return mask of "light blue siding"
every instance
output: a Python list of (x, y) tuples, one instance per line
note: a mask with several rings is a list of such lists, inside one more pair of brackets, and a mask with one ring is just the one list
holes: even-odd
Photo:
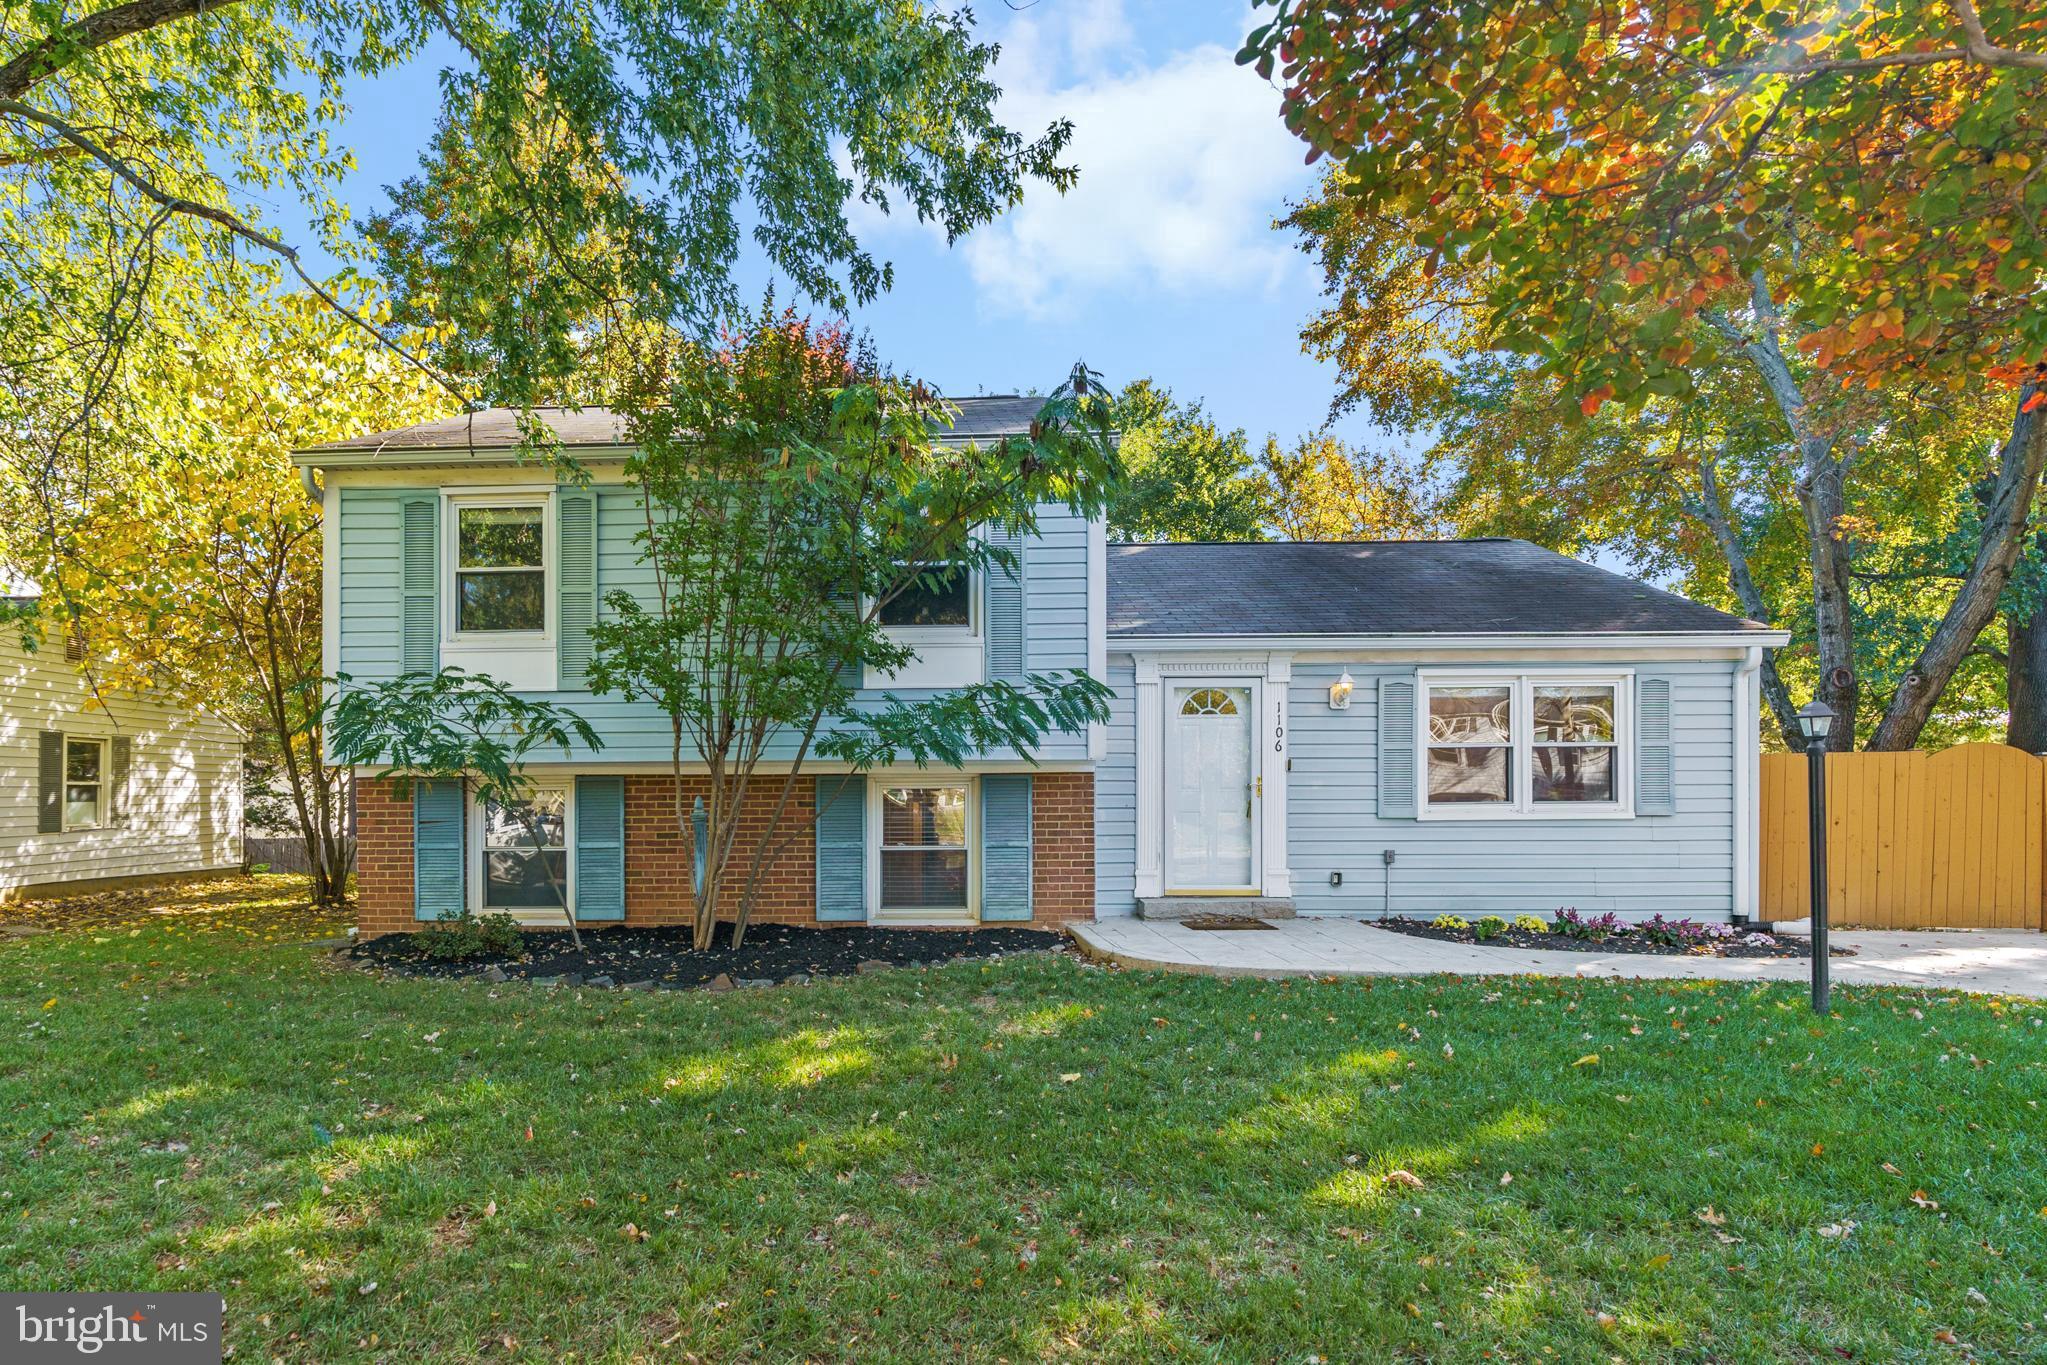
[(1102, 917), (1134, 914), (1134, 893), (1136, 805), (1134, 670), (1130, 656), (1109, 656), (1107, 682), (1115, 691), (1106, 731), (1106, 751), (1095, 772), (1096, 913)]
[[(368, 680), (395, 677), (399, 673), (403, 610), (400, 527), (402, 490), (346, 488), (340, 491), (340, 648), (330, 667)], [(1025, 666), (1031, 673), (1087, 667), (1087, 525), (1063, 507), (1046, 507), (1041, 514), (1041, 536), (1025, 542), (1024, 622)], [(621, 589), (652, 605), (656, 598), (654, 580), (634, 537), (646, 524), (638, 496), (629, 489), (613, 486), (597, 489), (596, 578), (600, 621), (615, 616), (602, 598)], [(604, 740), (601, 762), (666, 762), (670, 756), (670, 723), (655, 706), (579, 691), (540, 694), (585, 716)], [(1054, 733), (1034, 753), (1041, 761), (1072, 761), (1086, 758), (1086, 736)], [(770, 748), (770, 760), (793, 754), (794, 739)], [(578, 749), (568, 756), (573, 762), (598, 757)], [(988, 753), (991, 760), (1019, 757), (1008, 750)], [(914, 698), (931, 694), (906, 689), (901, 695)]]
[[(1411, 671), (1349, 664), (1357, 684), (1349, 710), (1330, 710), (1326, 693), (1343, 665), (1296, 665), (1290, 693), (1289, 856), (1298, 911), (1431, 914), (1548, 913), (1569, 905), (1587, 912), (1719, 916), (1731, 911), (1733, 848), (1732, 666), (1728, 662), (1655, 663), (1654, 674), (1670, 679), (1675, 814), (1622, 820), (1441, 822), (1380, 819), (1377, 812), (1378, 677)], [(1389, 880), (1382, 850), (1396, 853)], [(1341, 871), (1342, 887), (1329, 886), (1329, 875)]]

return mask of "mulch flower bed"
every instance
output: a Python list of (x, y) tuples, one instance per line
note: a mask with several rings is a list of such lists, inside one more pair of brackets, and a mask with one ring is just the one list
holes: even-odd
[(584, 950), (577, 951), (565, 930), (528, 930), (522, 959), (488, 956), (453, 961), (425, 956), (409, 934), (387, 935), (350, 946), (343, 955), (359, 964), (409, 976), (527, 980), (542, 984), (649, 989), (724, 989), (774, 985), (897, 967), (943, 966), (953, 962), (997, 958), (1018, 953), (1060, 951), (1067, 941), (1060, 933), (1031, 929), (923, 930), (911, 928), (851, 927), (840, 929), (778, 924), (749, 926), (741, 949), (730, 948), (731, 925), (720, 924), (715, 945), (702, 953), (692, 949), (688, 925), (583, 929)]
[[(1438, 926), (1434, 921), (1395, 917), (1370, 922), (1386, 930), (1434, 940), (1487, 947), (1599, 953), (1742, 958), (1810, 958), (1811, 943), (1805, 938), (1755, 935), (1771, 939), (1769, 943), (1747, 942), (1748, 930), (1740, 936), (1684, 945), (1653, 941), (1636, 928), (1595, 938), (1509, 927), (1481, 940), (1471, 927)], [(1851, 949), (1832, 947), (1830, 957), (1854, 956)]]

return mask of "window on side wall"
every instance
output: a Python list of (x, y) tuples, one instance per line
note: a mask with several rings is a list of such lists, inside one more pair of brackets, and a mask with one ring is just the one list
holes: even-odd
[(98, 829), (104, 825), (106, 812), (105, 745), (102, 740), (65, 737), (64, 800), (63, 826), (67, 831)]
[(548, 626), (547, 504), (545, 500), (463, 501), (454, 507), (454, 632), (464, 636), (540, 635)]
[(935, 786), (884, 786), (881, 790), (878, 840), (880, 911), (884, 913), (949, 915), (966, 913), (970, 909), (969, 828), (969, 786), (962, 784)]
[[(565, 786), (541, 786), (525, 801), (512, 803), (482, 802), (480, 813), (481, 836), (477, 841), (481, 862), (477, 883), (481, 908), (486, 911), (560, 910), (556, 887), (564, 897), (572, 896), (568, 887), (569, 805)], [(537, 850), (527, 821), (531, 816), (541, 838)]]
[(1572, 817), (1625, 815), (1631, 813), (1627, 748), (1627, 703), (1630, 680), (1626, 675), (1462, 675), (1423, 677), (1421, 736), (1425, 816), (1436, 818)]

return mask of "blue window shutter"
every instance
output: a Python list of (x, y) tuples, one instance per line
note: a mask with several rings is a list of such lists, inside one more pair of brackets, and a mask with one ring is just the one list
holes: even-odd
[[(833, 609), (856, 619), (861, 615), (861, 602), (858, 594), (849, 590), (832, 593), (830, 602)], [(858, 659), (841, 663), (838, 672), (838, 680), (845, 687), (856, 690), (862, 686), (864, 669)]]
[(1028, 774), (994, 774), (980, 778), (982, 856), (980, 914), (983, 921), (1023, 921), (1032, 918), (1032, 777)]
[(563, 492), (558, 499), (558, 688), (564, 691), (587, 691), (586, 675), (592, 652), (589, 631), (596, 619), (596, 500), (591, 492), (579, 490)]
[(625, 918), (624, 815), (623, 777), (614, 776), (582, 776), (575, 780), (576, 826), (574, 905), (577, 919), (585, 921), (619, 921)]
[(985, 626), (988, 676), (991, 680), (1020, 683), (1025, 676), (1024, 539), (1021, 533), (996, 530), (989, 533), (989, 545), (1008, 550), (1016, 561), (1013, 569), (991, 562), (984, 569)]
[(461, 782), (447, 781), (413, 783), (415, 917), (423, 921), (459, 917), (465, 908), (464, 859), (464, 790)]
[(1415, 718), (1417, 682), (1411, 677), (1385, 677), (1380, 680), (1378, 706), (1378, 814), (1383, 819), (1416, 819), (1418, 809)]
[(437, 593), (440, 566), (437, 546), (440, 511), (438, 494), (406, 495), (401, 506), (402, 545), (401, 554), (402, 620), (401, 672), (408, 673), (435, 673), (438, 669), (438, 626)]
[(819, 921), (863, 921), (867, 919), (865, 814), (866, 810), (866, 781), (859, 775), (817, 777), (815, 781), (816, 819), (816, 914)]
[(1667, 677), (1638, 677), (1636, 681), (1636, 813), (1640, 815), (1669, 815), (1675, 813), (1674, 747), (1672, 737), (1672, 680)]

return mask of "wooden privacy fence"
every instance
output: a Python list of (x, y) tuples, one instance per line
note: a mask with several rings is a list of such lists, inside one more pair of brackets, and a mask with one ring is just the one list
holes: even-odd
[[(1946, 927), (2047, 929), (2047, 887), (2043, 887), (2043, 846), (2047, 846), (2047, 759), (1997, 744), (1968, 744), (1940, 752), (1838, 753), (1826, 757), (1826, 790), (1829, 914), (1832, 923), (1876, 928)], [(1808, 759), (1800, 754), (1765, 754), (1760, 767), (1761, 899), (1764, 919), (1800, 919), (1810, 913)]]

